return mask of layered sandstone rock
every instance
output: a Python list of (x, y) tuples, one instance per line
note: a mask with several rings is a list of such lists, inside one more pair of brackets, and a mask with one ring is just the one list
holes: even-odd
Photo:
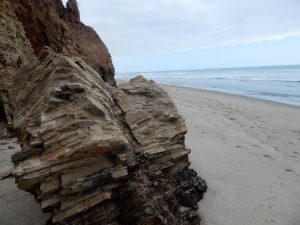
[(60, 0), (51, 1), (49, 0), (42, 1), (36, 0), (30, 0), (26, 1), (20, 0), (0, 0), (0, 59), (0, 109), (4, 106), (6, 115), (5, 116), (9, 124), (12, 124), (10, 92), (15, 78), (14, 75), (21, 65), (28, 62), (35, 57), (33, 53), (38, 54), (44, 46), (49, 46), (55, 51), (70, 56), (78, 56), (85, 60), (90, 66), (100, 74), (103, 80), (113, 86), (116, 85), (114, 78), (114, 69), (109, 51), (105, 45), (94, 30), (80, 22), (80, 16), (76, 1), (72, 0), (68, 1), (66, 9)]
[(85, 25), (80, 21), (80, 14), (78, 9), (76, 0), (68, 0), (66, 9), (60, 0), (25, 0), (12, 0), (10, 3), (18, 19), (23, 25), (26, 32), (26, 36), (30, 42), (35, 53), (37, 56), (45, 45), (50, 47), (58, 53), (70, 56), (79, 56), (84, 60), (95, 70), (99, 73), (104, 81), (114, 86), (115, 86), (114, 73), (114, 69), (109, 51), (97, 34), (92, 28)]
[[(109, 52), (94, 30), (81, 23), (76, 0), (69, 0), (65, 9), (60, 0), (10, 0), (0, 0), (0, 89), (1, 93), (0, 106), (0, 122), (4, 118), (12, 125), (21, 145), (22, 150), (13, 155), (12, 159), (15, 167), (13, 173), (18, 187), (32, 193), (45, 212), (52, 212), (51, 224), (79, 225), (106, 224), (116, 225), (141, 224), (151, 225), (162, 224), (199, 224), (200, 219), (197, 213), (198, 203), (206, 189), (205, 183), (189, 166), (188, 155), (191, 151), (185, 148), (184, 136), (187, 131), (183, 118), (178, 113), (167, 93), (153, 82), (140, 77), (133, 79), (128, 83), (115, 87), (114, 70)], [(8, 136), (5, 131), (1, 136)]]
[(15, 111), (14, 115), (15, 129), (19, 131), (19, 138), (23, 150), (11, 157), (16, 165), (14, 173), (19, 188), (32, 192), (45, 211), (53, 213), (52, 223), (65, 224), (193, 224), (198, 224), (197, 204), (206, 189), (206, 185), (189, 166), (188, 156), (190, 152), (184, 145), (185, 124), (168, 95), (152, 81), (148, 81), (140, 76), (117, 88), (113, 88), (105, 83), (97, 73), (79, 58), (71, 58), (53, 53), (47, 48), (40, 52), (39, 58), (19, 71), (17, 77), (21, 76), (24, 80), (16, 83)]
[[(0, 111), (4, 108), (6, 121), (11, 124), (12, 122), (11, 107), (9, 99), (11, 95), (10, 91), (13, 86), (16, 71), (21, 67), (21, 65), (27, 62), (32, 58), (33, 54), (29, 41), (25, 38), (25, 32), (21, 23), (17, 19), (10, 5), (9, 1), (1, 0), (0, 3)], [(1, 117), (0, 120), (1, 123)]]

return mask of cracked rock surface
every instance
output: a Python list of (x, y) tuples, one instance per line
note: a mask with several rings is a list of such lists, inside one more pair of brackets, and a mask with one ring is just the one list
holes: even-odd
[(27, 0), (0, 0), (0, 117), (0, 138), (17, 137), (21, 148), (5, 148), (5, 153), (11, 157), (13, 164), (8, 163), (0, 177), (6, 177), (12, 174), (19, 188), (33, 194), (43, 211), (51, 215), (48, 224), (80, 225), (107, 224), (114, 225), (155, 225), (160, 224), (177, 225), (200, 224), (200, 219), (197, 212), (198, 204), (207, 188), (205, 183), (190, 167), (188, 156), (191, 150), (185, 148), (184, 138), (187, 131), (184, 120), (178, 113), (174, 104), (166, 92), (152, 81), (147, 80), (139, 76), (117, 87), (114, 78), (114, 70), (110, 55), (106, 47), (93, 29), (81, 23), (76, 0), (69, 0), (65, 8), (60, 0)]
[[(114, 88), (105, 83), (97, 73), (79, 58), (71, 58), (53, 53), (46, 48), (41, 51), (39, 58), (19, 70), (16, 76), (22, 76), (23, 80), (15, 84), (14, 128), (18, 131), (22, 149), (11, 158), (15, 164), (14, 174), (18, 187), (34, 194), (45, 212), (53, 212), (52, 223), (73, 224), (113, 223), (118, 224), (198, 224), (200, 220), (197, 213), (197, 205), (206, 189), (206, 185), (189, 166), (188, 155), (191, 151), (184, 146), (184, 135), (187, 131), (184, 122), (167, 93), (153, 82), (140, 77), (134, 78), (127, 84), (123, 84), (118, 88)], [(93, 215), (98, 209), (97, 218)]]

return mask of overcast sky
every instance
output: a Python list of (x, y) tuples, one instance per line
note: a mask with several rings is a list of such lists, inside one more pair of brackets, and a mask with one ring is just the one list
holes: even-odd
[(92, 26), (107, 45), (112, 55), (117, 72), (145, 71), (229, 67), (264, 65), (293, 64), (300, 64), (300, 0), (78, 0), (82, 21), (86, 24)]

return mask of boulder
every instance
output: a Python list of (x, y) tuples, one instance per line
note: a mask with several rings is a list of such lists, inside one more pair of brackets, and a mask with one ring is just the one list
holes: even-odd
[(97, 72), (79, 58), (71, 58), (55, 53), (49, 48), (44, 48), (37, 59), (21, 68), (16, 75), (17, 81), (15, 85), (14, 128), (17, 130), (22, 149), (12, 157), (15, 167), (13, 173), (19, 188), (33, 193), (45, 212), (52, 212), (52, 224), (150, 224), (198, 224), (200, 220), (197, 211), (197, 203), (201, 200), (206, 188), (205, 182), (189, 167), (188, 155), (191, 151), (185, 148), (184, 137), (187, 130), (183, 120), (167, 93), (153, 82), (140, 76), (117, 88), (112, 87), (103, 81)]

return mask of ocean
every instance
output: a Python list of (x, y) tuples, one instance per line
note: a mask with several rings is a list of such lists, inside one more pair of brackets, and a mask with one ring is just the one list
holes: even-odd
[(148, 79), (152, 79), (158, 83), (203, 89), (208, 90), (218, 91), (261, 99), (270, 100), (283, 103), (300, 106), (300, 65), (292, 65), (288, 66), (277, 66), (255, 67), (234, 68), (214, 69), (187, 70), (169, 71), (142, 72), (134, 73), (120, 73), (116, 75), (116, 79), (130, 79), (138, 75), (141, 75)]

